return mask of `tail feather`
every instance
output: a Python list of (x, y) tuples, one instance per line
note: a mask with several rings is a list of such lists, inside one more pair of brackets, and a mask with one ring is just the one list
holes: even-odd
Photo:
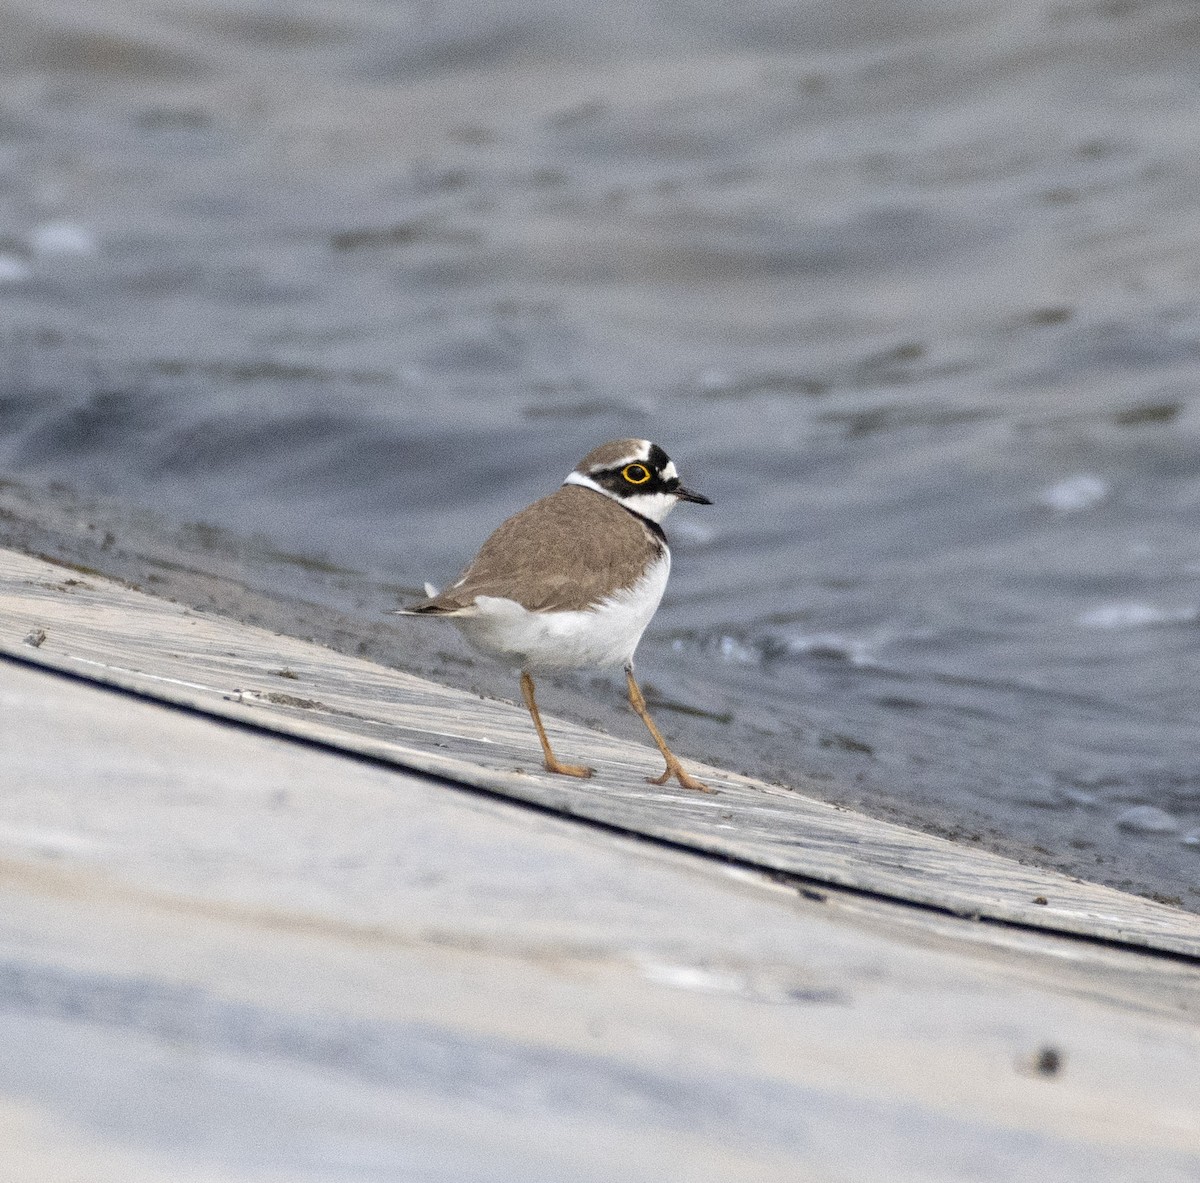
[(454, 603), (446, 603), (438, 602), (439, 591), (432, 584), (426, 583), (424, 587), (428, 598), (405, 608), (390, 610), (389, 614), (412, 616), (425, 615), (453, 615), (463, 611), (463, 605)]
[(459, 599), (447, 598), (453, 590), (461, 585), (461, 580), (445, 593), (440, 593), (432, 584), (426, 583), (424, 588), (428, 598), (405, 608), (391, 610), (390, 614), (414, 616), (419, 615), (446, 616), (472, 615), (476, 612), (473, 602)]
[(439, 594), (439, 589), (427, 580), (423, 585), (427, 600), (418, 602), (410, 607), (390, 610), (387, 614), (404, 615), (412, 616), (417, 615), (435, 614), (445, 610), (440, 608), (433, 603)]

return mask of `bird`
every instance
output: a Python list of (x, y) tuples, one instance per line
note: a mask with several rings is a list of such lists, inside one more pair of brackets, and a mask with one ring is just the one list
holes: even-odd
[(660, 446), (646, 439), (617, 439), (593, 449), (569, 472), (560, 488), (505, 520), (488, 538), (454, 583), (441, 592), (426, 583), (427, 599), (395, 611), (401, 615), (445, 618), (453, 622), (477, 649), (519, 665), (522, 696), (541, 744), (546, 771), (580, 779), (594, 775), (592, 767), (560, 761), (552, 750), (536, 703), (534, 674), (582, 668), (624, 668), (629, 703), (647, 727), (667, 766), (659, 777), (646, 777), (649, 784), (664, 785), (673, 777), (685, 790), (715, 791), (685, 770), (652, 720), (634, 673), (634, 654), (643, 633), (658, 608), (668, 580), (672, 556), (661, 523), (680, 501), (711, 506), (711, 499), (684, 486), (674, 463)]

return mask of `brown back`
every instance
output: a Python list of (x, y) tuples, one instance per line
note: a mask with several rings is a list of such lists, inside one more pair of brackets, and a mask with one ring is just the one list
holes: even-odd
[(577, 485), (566, 485), (505, 521), (492, 533), (457, 584), (411, 609), (420, 612), (451, 612), (469, 606), (478, 595), (510, 598), (531, 611), (578, 611), (600, 602), (617, 589), (629, 588), (642, 576), (647, 566), (664, 552), (665, 545), (654, 527), (601, 493)]

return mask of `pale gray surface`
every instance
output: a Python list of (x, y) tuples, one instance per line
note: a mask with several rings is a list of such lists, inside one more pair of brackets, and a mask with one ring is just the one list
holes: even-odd
[[(596, 769), (595, 777), (584, 782), (544, 773), (526, 710), (507, 703), (484, 699), (304, 642), (190, 610), (109, 581), (15, 552), (0, 551), (0, 651), (204, 712), (313, 741), (621, 829), (775, 870), (975, 916), (1075, 932), (1200, 958), (1200, 916), (857, 814), (796, 792), (712, 767), (690, 765), (719, 792), (709, 795), (645, 782), (663, 766), (658, 751), (547, 717), (547, 725), (560, 758), (584, 761)], [(34, 629), (46, 637), (36, 648), (18, 641)]]
[[(0, 802), (0, 1177), (19, 1183), (210, 1180), (789, 1180), (1194, 1180), (1200, 1172), (1200, 1040), (1196, 970), (1171, 962), (1034, 934), (1016, 934), (834, 895), (819, 903), (760, 879), (374, 767), (0, 662), (0, 726), (7, 789)], [(1028, 1060), (1047, 1043), (1062, 1051), (1066, 1068), (1052, 1080), (1030, 1074)]]
[[(1185, 961), (951, 918), (832, 890), (813, 898), (765, 878), (328, 751), (0, 659), (0, 1045), (0, 1178), (26, 1183), (207, 1180), (710, 1180), (1121, 1180), (1190, 1181), (1200, 1175), (1200, 971)], [(393, 757), (404, 752), (501, 790), (528, 795), (550, 777), (512, 771), (513, 751), (532, 749), (520, 712), (179, 607), (35, 560), (6, 554), (0, 620), (4, 642), (42, 627), (45, 639), (18, 652), (260, 721)], [(590, 797), (570, 783), (558, 799), (566, 809), (614, 795), (633, 816), (671, 818), (702, 835), (701, 797), (636, 788), (651, 753), (575, 728), (558, 730), (604, 757)], [(216, 676), (263, 674), (272, 658), (301, 676), (268, 683), (297, 697), (320, 692), (323, 708), (226, 701), (207, 689)], [(841, 814), (850, 870), (887, 856), (905, 832)], [(1079, 884), (1082, 902), (1100, 902), (1154, 937), (1175, 912)], [(959, 882), (1000, 861), (942, 843)], [(719, 772), (723, 800), (770, 790)], [(1058, 1076), (1037, 1076), (1032, 1060), (1046, 1046), (1064, 1057)], [(822, 807), (776, 792), (805, 824), (820, 825)], [(838, 863), (837, 830), (800, 853)]]

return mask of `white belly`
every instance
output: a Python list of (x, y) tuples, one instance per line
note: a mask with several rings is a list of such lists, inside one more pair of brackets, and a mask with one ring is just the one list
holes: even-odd
[(472, 610), (451, 616), (471, 643), (485, 651), (515, 661), (532, 672), (543, 670), (620, 666), (630, 663), (639, 640), (662, 600), (670, 568), (669, 551), (662, 556), (638, 583), (587, 611), (533, 612), (506, 598), (478, 596)]

